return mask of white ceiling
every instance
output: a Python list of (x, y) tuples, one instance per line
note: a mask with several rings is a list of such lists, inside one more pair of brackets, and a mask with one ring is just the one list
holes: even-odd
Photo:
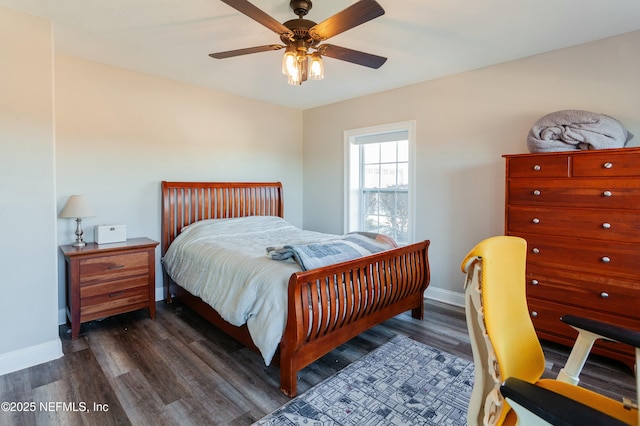
[[(54, 22), (55, 50), (61, 53), (285, 106), (305, 109), (483, 67), (640, 29), (640, 0), (378, 0), (385, 10), (385, 15), (331, 38), (329, 43), (387, 57), (387, 62), (376, 70), (329, 58), (325, 60), (325, 80), (307, 81), (301, 86), (289, 86), (280, 71), (282, 51), (273, 51), (221, 60), (209, 58), (209, 53), (281, 42), (278, 35), (218, 0), (0, 0), (2, 6), (49, 19)], [(351, 5), (355, 0), (316, 0), (307, 19), (319, 22)], [(257, 6), (280, 22), (295, 18), (286, 0), (250, 0)]]

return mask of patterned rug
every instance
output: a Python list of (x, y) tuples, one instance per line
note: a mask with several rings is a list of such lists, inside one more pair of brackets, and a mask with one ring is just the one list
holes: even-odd
[(366, 425), (465, 425), (467, 409), (473, 385), (473, 363), (402, 336), (396, 336), (388, 342), (289, 402), (253, 425), (305, 425), (309, 426)]

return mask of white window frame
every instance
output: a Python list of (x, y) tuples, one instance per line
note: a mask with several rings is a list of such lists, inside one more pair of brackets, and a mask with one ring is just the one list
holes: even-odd
[(409, 243), (415, 243), (415, 145), (416, 121), (412, 120), (343, 131), (344, 133), (344, 154), (345, 162), (344, 167), (345, 195), (344, 228), (346, 232), (356, 231), (359, 223), (360, 211), (360, 198), (359, 194), (360, 184), (360, 159), (359, 146), (356, 142), (357, 138), (387, 133), (408, 132), (409, 167), (408, 214), (408, 227), (407, 231)]

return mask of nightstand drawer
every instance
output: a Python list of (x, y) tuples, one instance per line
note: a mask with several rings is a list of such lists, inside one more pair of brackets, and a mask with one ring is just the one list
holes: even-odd
[(107, 296), (111, 298), (115, 297), (121, 292), (139, 287), (143, 287), (147, 288), (149, 281), (149, 277), (145, 275), (119, 280), (105, 282), (82, 286), (80, 290), (80, 297), (83, 305), (91, 302), (91, 300), (97, 296)]
[(80, 319), (82, 322), (111, 315), (116, 312), (121, 312), (147, 306), (149, 302), (149, 294), (148, 287), (135, 287), (100, 295), (82, 300), (80, 311)]
[(149, 258), (147, 252), (132, 253), (97, 257), (80, 260), (80, 282), (81, 286), (92, 282), (110, 280), (142, 274), (147, 274), (148, 270)]

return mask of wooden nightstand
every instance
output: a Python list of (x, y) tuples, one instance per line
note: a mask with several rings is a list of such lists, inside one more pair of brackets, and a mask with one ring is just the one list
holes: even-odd
[(67, 317), (71, 324), (72, 340), (78, 337), (81, 323), (117, 314), (148, 307), (151, 318), (155, 318), (155, 248), (159, 243), (147, 238), (134, 238), (125, 242), (105, 244), (87, 243), (85, 247), (80, 248), (66, 245), (60, 247), (65, 257), (66, 269)]

